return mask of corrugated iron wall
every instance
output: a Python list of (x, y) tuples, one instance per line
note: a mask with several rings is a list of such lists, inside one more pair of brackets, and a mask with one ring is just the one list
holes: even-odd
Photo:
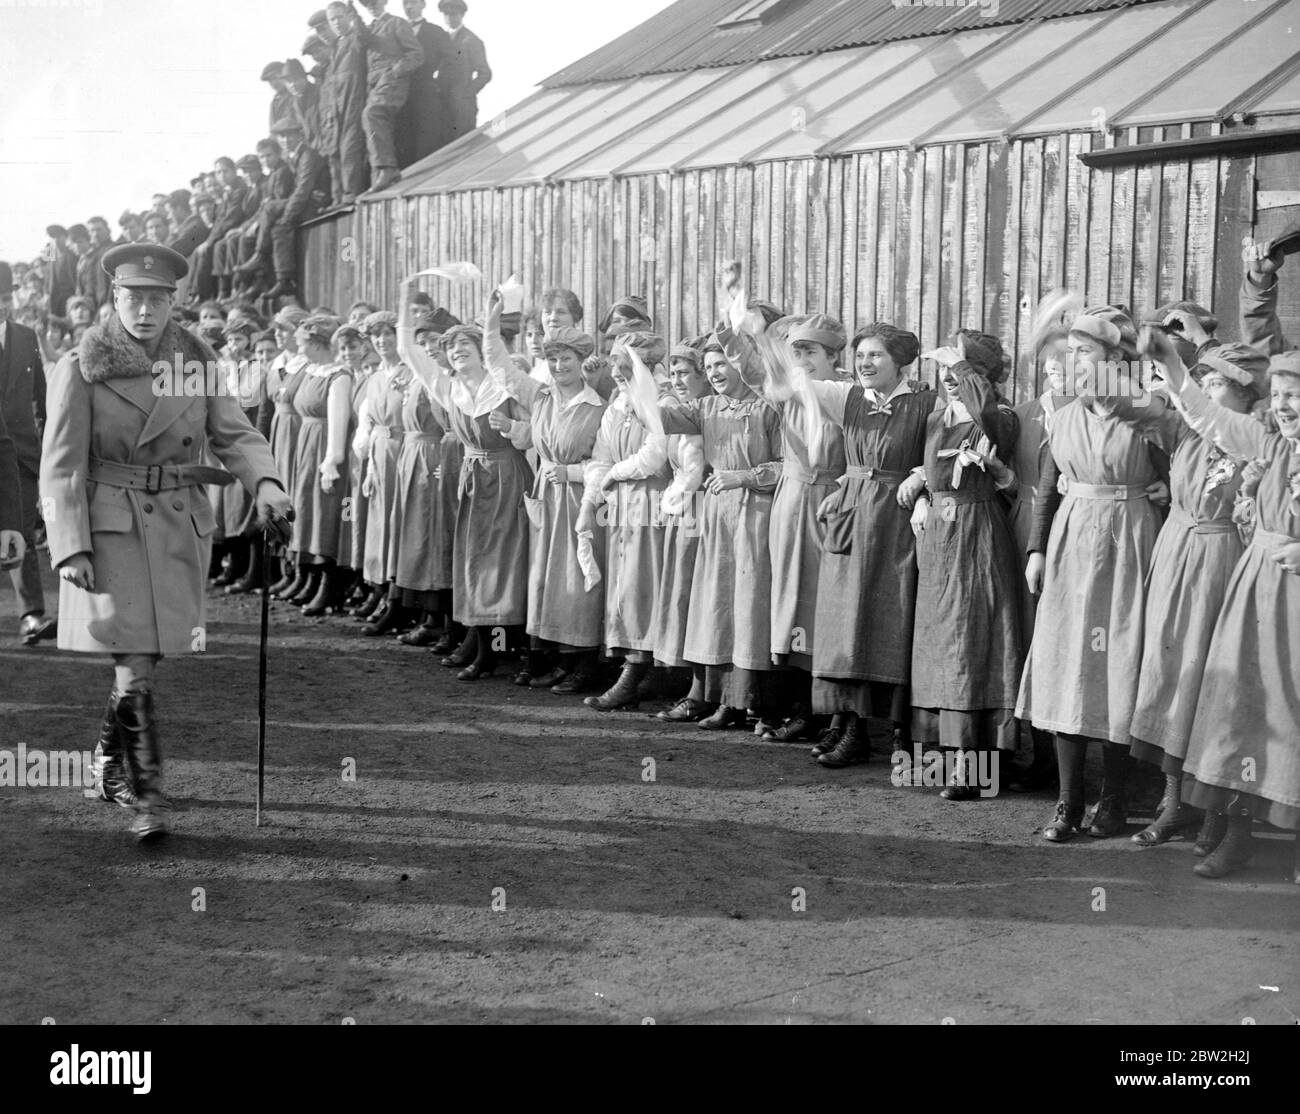
[[(493, 283), (516, 271), (533, 296), (552, 284), (575, 289), (586, 307), (588, 329), (617, 294), (644, 293), (660, 327), (672, 340), (701, 333), (720, 315), (715, 276), (725, 259), (745, 263), (747, 290), (792, 312), (827, 311), (853, 326), (881, 319), (912, 329), (931, 347), (959, 326), (981, 327), (1000, 336), (1017, 361), (1006, 393), (1016, 402), (1037, 390), (1034, 366), (1023, 350), (1039, 295), (1059, 284), (1086, 291), (1089, 301), (1124, 303), (1142, 312), (1170, 299), (1188, 298), (1213, 306), (1224, 323), (1221, 334), (1235, 335), (1240, 236), (1251, 233), (1254, 159), (1203, 158), (1092, 171), (1075, 157), (1102, 140), (1087, 132), (1000, 143), (984, 142), (608, 180), (593, 180), (397, 199), (360, 205), (355, 213), (308, 230), (305, 267), (306, 287), (314, 301), (342, 311), (358, 296), (394, 307), (400, 277), (447, 260), (473, 260)], [(485, 291), (435, 280), (424, 288), (463, 320), (479, 314)], [(1199, 126), (1129, 133), (1129, 142), (1148, 142), (1206, 133)]]

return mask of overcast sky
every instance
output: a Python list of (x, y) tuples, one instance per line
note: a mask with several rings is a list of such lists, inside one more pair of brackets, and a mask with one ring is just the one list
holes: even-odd
[[(83, 222), (91, 215), (105, 215), (117, 235), (116, 219), (123, 209), (146, 208), (152, 193), (180, 187), (221, 154), (236, 158), (251, 151), (268, 126), (269, 88), (257, 80), (266, 62), (296, 56), (308, 33), (307, 18), (324, 3), (293, 0), (0, 0), (0, 255), (0, 259), (31, 258), (40, 253), (46, 224)], [(668, 6), (671, 0), (470, 0), (466, 25), (484, 39), (494, 79), (480, 96), (480, 124), (522, 100), (539, 81)], [(401, 16), (402, 0), (389, 0), (388, 9)], [(439, 19), (432, 0), (426, 16)]]

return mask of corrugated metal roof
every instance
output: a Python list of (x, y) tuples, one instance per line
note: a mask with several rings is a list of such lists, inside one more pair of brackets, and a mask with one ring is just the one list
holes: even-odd
[(1048, 20), (976, 28), (807, 56), (774, 58), (740, 65), (542, 90), (486, 126), (410, 168), (392, 190), (364, 199), (673, 171), (893, 148), (1086, 130), (1225, 120), (1238, 111), (1261, 116), (1300, 112), (1300, 24), (1293, 0), (1152, 0), (1139, 6), (1087, 12)]
[(543, 81), (544, 88), (616, 80), (650, 74), (742, 64), (767, 58), (802, 55), (966, 30), (1132, 6), (1157, 0), (831, 0), (797, 0), (777, 10), (776, 17), (758, 28), (719, 29), (716, 24), (738, 6), (737, 0), (680, 0), (675, 5)]

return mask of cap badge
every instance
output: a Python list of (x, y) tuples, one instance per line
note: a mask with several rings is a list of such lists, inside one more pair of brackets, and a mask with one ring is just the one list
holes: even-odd
[(146, 270), (152, 270), (154, 263), (154, 258), (148, 255), (143, 257), (142, 263)]

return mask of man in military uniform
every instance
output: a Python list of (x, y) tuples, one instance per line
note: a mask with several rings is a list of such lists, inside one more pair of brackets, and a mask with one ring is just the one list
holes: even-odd
[(7, 428), (17, 462), (19, 490), (21, 498), (21, 528), (27, 549), (22, 564), (8, 571), (19, 603), (20, 638), (26, 646), (56, 637), (55, 620), (47, 616), (35, 543), (38, 520), (38, 478), (40, 458), (38, 423), (45, 420), (46, 384), (37, 335), (33, 330), (10, 319), (14, 301), (12, 273), (9, 264), (0, 261), (0, 413)]
[(360, 26), (359, 33), (367, 52), (367, 96), (363, 117), (374, 190), (385, 189), (400, 176), (396, 139), (398, 115), (408, 99), (411, 77), (423, 62), (423, 50), (410, 25), (403, 20), (385, 11), (387, 0), (363, 0), (363, 7), (374, 17), (369, 26)]
[(487, 61), (485, 47), (481, 39), (463, 25), (468, 5), (462, 0), (439, 0), (439, 9), (449, 30), (450, 44), (441, 67), (440, 82), (447, 114), (447, 143), (475, 130), (477, 124), (477, 95), (491, 80), (492, 74)]
[[(240, 481), (255, 498), (259, 520), (280, 532), (292, 513), (266, 440), (243, 418), (238, 399), (222, 393), (195, 395), (178, 388), (172, 370), (194, 360), (207, 370), (218, 367), (213, 349), (171, 321), (176, 286), (188, 269), (184, 257), (162, 245), (115, 246), (102, 259), (112, 283), (113, 316), (88, 331), (80, 347), (64, 356), (50, 375), (40, 488), (47, 521), (50, 560), (60, 575), (59, 649), (113, 655), (116, 678), (101, 726), (96, 766), (97, 795), (135, 811), (132, 829), (140, 841), (159, 836), (167, 830), (154, 695), (154, 668), (163, 655), (193, 651), (204, 626), (204, 584), (215, 521), (205, 484)], [(228, 472), (207, 465), (215, 458)]]

